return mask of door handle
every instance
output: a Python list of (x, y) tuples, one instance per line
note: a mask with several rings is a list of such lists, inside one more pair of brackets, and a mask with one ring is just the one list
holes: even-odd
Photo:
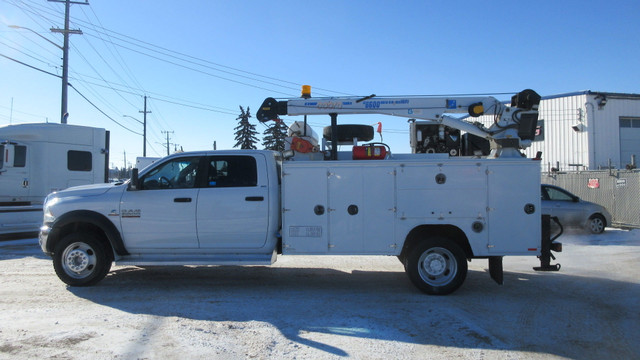
[(192, 201), (192, 199), (190, 198), (174, 198), (174, 200), (173, 201), (177, 203), (187, 203)]
[(245, 200), (248, 201), (264, 201), (264, 197), (262, 196), (248, 196), (250, 197), (245, 197)]

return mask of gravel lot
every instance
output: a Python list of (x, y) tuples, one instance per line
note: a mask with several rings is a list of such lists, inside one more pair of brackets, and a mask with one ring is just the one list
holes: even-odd
[(534, 257), (505, 258), (505, 285), (499, 286), (489, 278), (486, 260), (473, 260), (465, 285), (452, 295), (441, 297), (423, 295), (412, 286), (396, 257), (281, 257), (272, 267), (207, 267), (157, 268), (114, 267), (108, 277), (92, 288), (72, 288), (65, 286), (55, 275), (51, 261), (40, 252), (35, 239), (0, 241), (0, 358), (111, 359), (267, 359), (391, 359), (555, 359), (637, 359), (640, 352), (640, 230), (626, 231), (609, 229), (602, 236), (565, 235), (560, 239), (565, 246), (557, 261), (563, 265), (559, 273), (537, 273), (531, 269), (538, 264)]

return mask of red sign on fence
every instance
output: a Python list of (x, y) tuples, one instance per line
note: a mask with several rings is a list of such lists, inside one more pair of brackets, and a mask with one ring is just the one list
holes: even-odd
[(588, 180), (588, 185), (587, 183), (588, 188), (594, 189), (598, 189), (600, 186), (599, 179), (595, 178)]

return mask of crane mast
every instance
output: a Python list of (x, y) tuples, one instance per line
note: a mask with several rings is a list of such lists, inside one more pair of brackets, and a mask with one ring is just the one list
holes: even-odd
[[(538, 117), (538, 106), (541, 98), (535, 91), (527, 89), (512, 96), (510, 107), (505, 105), (493, 97), (433, 97), (429, 96), (397, 97), (377, 97), (373, 95), (362, 97), (346, 97), (310, 98), (310, 91), (301, 98), (278, 100), (271, 98), (266, 98), (257, 114), (258, 120), (262, 122), (276, 119), (280, 115), (318, 115), (323, 114), (331, 116), (331, 126), (337, 128), (337, 116), (345, 114), (378, 114), (415, 119), (427, 120), (466, 132), (490, 140), (492, 151), (489, 157), (521, 157), (520, 149), (528, 148), (535, 135)], [(464, 114), (473, 118), (483, 115), (494, 115), (493, 125), (487, 127), (466, 121), (450, 114)]]

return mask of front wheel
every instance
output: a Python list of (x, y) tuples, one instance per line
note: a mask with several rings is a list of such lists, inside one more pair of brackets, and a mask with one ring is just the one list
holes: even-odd
[(111, 268), (112, 258), (108, 245), (99, 240), (96, 236), (90, 233), (73, 233), (64, 237), (54, 248), (53, 263), (55, 271), (59, 278), (65, 283), (72, 286), (89, 286), (98, 282), (104, 278)]
[(461, 286), (466, 277), (467, 271), (467, 266), (466, 257), (463, 251), (456, 243), (449, 239), (440, 237), (433, 237), (416, 244), (407, 256), (405, 270), (408, 276), (415, 286), (425, 293), (433, 295), (445, 295), (451, 293)]

